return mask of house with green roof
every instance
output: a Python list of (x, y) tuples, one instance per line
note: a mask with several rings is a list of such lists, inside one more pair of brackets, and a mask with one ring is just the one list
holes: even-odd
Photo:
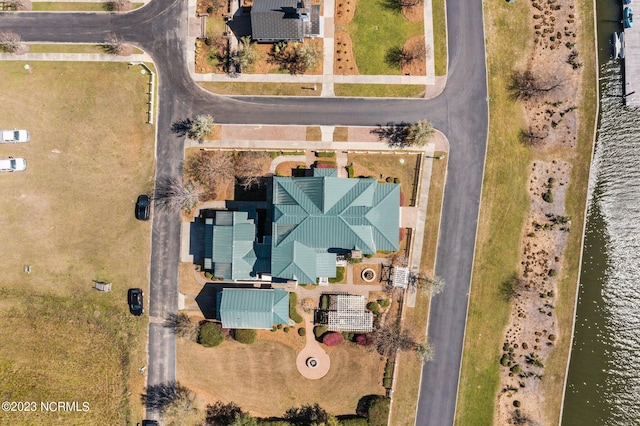
[(222, 322), (223, 328), (244, 329), (271, 329), (274, 324), (294, 325), (289, 318), (289, 293), (282, 289), (253, 289), (225, 288), (217, 294), (217, 319)]
[(204, 269), (212, 271), (215, 277), (227, 280), (246, 280), (256, 277), (258, 273), (269, 271), (269, 247), (256, 242), (255, 212), (235, 211), (215, 211), (215, 218), (206, 218), (205, 223), (205, 238)]
[(336, 276), (337, 255), (356, 252), (366, 255), (372, 255), (379, 251), (397, 251), (399, 247), (400, 203), (400, 185), (380, 182), (372, 178), (347, 179), (337, 177), (337, 169), (323, 169), (315, 168), (313, 176), (299, 177), (273, 177), (272, 191), (271, 235), (266, 235), (262, 243), (257, 242), (255, 212), (227, 211), (217, 211), (214, 219), (206, 219), (204, 269), (212, 271), (215, 276), (227, 280), (253, 280), (261, 276), (268, 276), (275, 281), (293, 281), (303, 284), (315, 284), (318, 278), (332, 278)]
[(317, 277), (336, 277), (336, 254), (348, 251), (359, 251), (363, 254), (373, 255), (378, 251), (397, 251), (399, 247), (400, 205), (400, 186), (396, 184), (379, 183), (376, 179), (368, 178), (347, 179), (337, 177), (336, 169), (314, 169), (314, 177), (273, 177), (273, 215), (271, 245), (271, 276), (296, 281), (300, 283), (315, 283)]

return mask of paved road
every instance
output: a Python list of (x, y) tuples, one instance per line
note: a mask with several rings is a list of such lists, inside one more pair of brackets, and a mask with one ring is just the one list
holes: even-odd
[[(449, 163), (436, 271), (448, 283), (445, 291), (433, 300), (429, 329), (430, 337), (436, 348), (436, 358), (424, 368), (417, 424), (442, 426), (453, 423), (478, 214), (485, 150), (488, 118), (481, 2), (454, 0), (447, 0), (449, 59), (449, 76), (447, 86), (441, 95), (431, 100), (387, 100), (320, 98), (278, 98), (258, 97), (226, 98), (209, 94), (195, 85), (189, 76), (183, 47), (187, 34), (187, 0), (153, 0), (148, 5), (127, 14), (87, 13), (0, 13), (0, 31), (9, 29), (18, 33), (26, 41), (101, 43), (110, 31), (144, 49), (153, 57), (159, 76), (159, 105), (157, 149), (157, 177), (179, 175), (182, 161), (182, 140), (169, 131), (173, 122), (200, 113), (211, 113), (220, 123), (346, 125), (372, 125), (403, 121), (413, 121), (426, 117), (450, 139)], [(151, 294), (148, 385), (175, 380), (175, 338), (157, 321), (177, 309), (177, 271), (179, 256), (179, 222), (177, 214), (156, 212), (153, 223), (151, 271)]]

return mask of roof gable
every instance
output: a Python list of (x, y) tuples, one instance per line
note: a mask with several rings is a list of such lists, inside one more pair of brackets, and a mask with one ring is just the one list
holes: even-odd
[(288, 293), (281, 289), (243, 289), (225, 288), (222, 292), (218, 312), (224, 328), (272, 329), (273, 324), (287, 324), (289, 321), (288, 312), (289, 304)]

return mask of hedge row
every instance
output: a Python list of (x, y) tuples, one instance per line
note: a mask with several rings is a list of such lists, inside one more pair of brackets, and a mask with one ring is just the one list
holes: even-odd
[(292, 320), (296, 323), (302, 323), (303, 319), (300, 315), (297, 310), (297, 293), (293, 292), (292, 291), (289, 295), (289, 315)]

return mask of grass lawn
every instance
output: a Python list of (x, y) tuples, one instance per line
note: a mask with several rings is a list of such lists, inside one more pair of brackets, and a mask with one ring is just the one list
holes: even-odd
[[(125, 63), (34, 63), (30, 74), (17, 62), (10, 61), (0, 64), (0, 91), (4, 94), (0, 112), (7, 126), (31, 130), (31, 142), (0, 147), (0, 156), (25, 157), (28, 163), (27, 171), (2, 175), (3, 183), (0, 187), (0, 237), (4, 242), (0, 247), (1, 264), (0, 305), (0, 391), (12, 401), (78, 400), (90, 402), (90, 413), (66, 413), (62, 422), (80, 424), (128, 424), (140, 421), (143, 413), (139, 398), (144, 386), (144, 377), (137, 372), (146, 362), (146, 335), (147, 317), (136, 318), (129, 314), (125, 300), (128, 287), (148, 287), (148, 265), (150, 246), (150, 223), (136, 221), (133, 212), (136, 196), (153, 188), (154, 128), (146, 123), (148, 76), (128, 70)], [(11, 414), (13, 424), (26, 423), (50, 424), (61, 421), (59, 414)], [(92, 289), (93, 278), (113, 282), (112, 293), (99, 293)], [(32, 267), (30, 275), (23, 272), (24, 264)]]
[[(367, 176), (372, 175), (379, 179), (381, 173), (386, 178), (387, 176), (396, 177), (400, 179), (401, 190), (405, 198), (405, 205), (410, 205), (413, 191), (416, 169), (419, 159), (419, 154), (405, 154), (401, 155), (393, 154), (348, 154), (348, 164), (354, 163), (354, 168), (355, 176)], [(404, 159), (404, 164), (400, 163), (399, 159)]]
[(177, 339), (177, 379), (181, 383), (195, 391), (209, 403), (219, 400), (237, 402), (244, 410), (250, 410), (255, 416), (282, 416), (289, 407), (317, 402), (331, 414), (354, 414), (359, 399), (366, 395), (375, 394), (384, 395), (384, 389), (380, 383), (385, 362), (378, 354), (366, 351), (354, 345), (342, 345), (333, 349), (331, 353), (331, 368), (326, 376), (318, 380), (310, 380), (302, 377), (295, 366), (296, 355), (291, 348), (281, 343), (259, 340), (251, 345), (244, 345), (228, 340), (218, 347), (209, 349), (190, 341)]
[(425, 87), (421, 85), (392, 85), (370, 84), (335, 84), (334, 89), (336, 96), (353, 97), (408, 97), (406, 98), (420, 97), (424, 96), (425, 91)]
[(445, 0), (432, 0), (432, 10), (433, 28), (434, 46), (433, 50), (435, 69), (435, 76), (441, 76), (446, 75), (448, 58), (447, 45), (446, 17), (445, 4)]
[(304, 84), (284, 83), (272, 84), (245, 82), (238, 83), (234, 82), (201, 82), (197, 83), (205, 89), (214, 93), (225, 95), (262, 95), (285, 96), (320, 96), (322, 89), (322, 84), (315, 84), (317, 90), (312, 90), (314, 84)]
[(322, 136), (321, 129), (319, 126), (307, 126), (306, 129), (306, 141), (320, 141), (322, 140)]
[[(528, 4), (485, 3), (485, 16), (487, 41), (490, 105), (490, 122), (481, 210), (478, 232), (456, 418), (457, 425), (492, 423), (499, 382), (499, 355), (511, 306), (499, 298), (499, 284), (518, 270), (522, 229), (529, 205), (526, 184), (533, 155), (546, 160), (564, 157), (574, 164), (566, 204), (567, 214), (573, 218), (573, 228), (565, 254), (564, 269), (567, 273), (560, 282), (556, 310), (559, 329), (565, 334), (571, 330), (589, 165), (596, 108), (594, 59), (589, 55), (584, 55), (584, 98), (578, 108), (581, 124), (578, 150), (530, 151), (518, 143), (517, 135), (522, 126), (521, 121), (513, 117), (523, 117), (522, 105), (512, 102), (506, 88), (515, 60), (521, 58), (526, 46), (529, 29), (520, 24), (528, 20)], [(570, 342), (566, 339), (558, 344), (545, 366), (545, 378), (541, 385), (548, 405), (550, 424), (557, 424), (568, 350)], [(581, 11), (582, 15), (581, 35), (584, 39), (582, 51), (590, 52), (593, 47), (592, 4), (586, 1)]]
[(333, 135), (333, 141), (336, 142), (347, 142), (348, 140), (348, 127), (344, 127), (340, 126), (339, 127), (335, 127)]
[[(391, 48), (401, 48), (406, 41), (413, 36), (424, 34), (423, 22), (410, 22), (403, 17), (400, 11), (385, 7), (384, 2), (379, 0), (357, 0), (357, 4), (354, 18), (344, 29), (349, 35), (353, 43), (353, 51), (360, 75), (398, 75), (402, 72), (399, 67), (388, 65), (385, 61), (385, 57)], [(336, 28), (336, 30), (342, 30), (342, 28)]]
[[(422, 364), (421, 360), (412, 352), (400, 352), (396, 362), (398, 366), (390, 425), (409, 425), (413, 426), (416, 412)], [(433, 272), (435, 265), (437, 244), (443, 194), (446, 177), (447, 161), (433, 161), (432, 173), (431, 177), (424, 238), (420, 269), (428, 274)], [(415, 308), (405, 308), (404, 326), (409, 329), (417, 336), (421, 336), (425, 334), (429, 310), (429, 297), (418, 293)], [(436, 152), (434, 156), (445, 154), (442, 152)]]
[[(106, 12), (111, 11), (106, 3), (80, 2), (59, 2), (36, 2), (32, 3), (32, 10), (35, 11), (92, 11), (90, 12), (99, 11)], [(144, 3), (132, 3), (132, 9), (136, 9), (142, 6)]]
[(104, 48), (100, 45), (82, 44), (29, 44), (29, 53), (83, 53), (102, 54), (106, 53)]

